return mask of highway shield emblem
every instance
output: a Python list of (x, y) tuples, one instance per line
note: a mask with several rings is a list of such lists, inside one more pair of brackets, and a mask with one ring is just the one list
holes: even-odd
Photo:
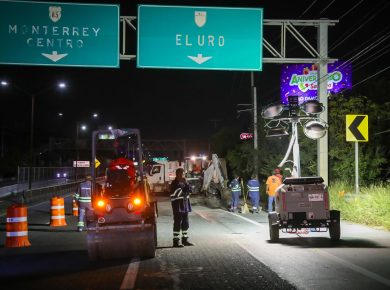
[(207, 16), (207, 12), (205, 11), (195, 11), (195, 22), (197, 26), (201, 28), (202, 27), (206, 24)]

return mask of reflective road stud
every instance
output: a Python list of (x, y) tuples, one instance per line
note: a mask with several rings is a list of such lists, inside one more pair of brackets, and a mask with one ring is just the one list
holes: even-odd
[(27, 208), (23, 205), (13, 205), (7, 208), (6, 233), (6, 241), (5, 246), (6, 248), (13, 247), (27, 247), (31, 245), (28, 239), (28, 233), (27, 212)]
[(65, 219), (64, 199), (61, 197), (53, 197), (51, 200), (51, 219), (50, 226), (65, 226), (67, 225)]

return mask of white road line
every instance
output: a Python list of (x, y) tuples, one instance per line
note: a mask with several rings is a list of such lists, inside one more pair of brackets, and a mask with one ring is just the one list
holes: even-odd
[(140, 260), (139, 258), (133, 258), (130, 262), (129, 266), (124, 276), (124, 278), (121, 285), (120, 290), (127, 290), (134, 289), (135, 284), (139, 268)]
[[(342, 259), (335, 256), (322, 250), (318, 249), (310, 249), (310, 250), (323, 256), (354, 271), (383, 284), (387, 286), (390, 286), (390, 280), (383, 277), (379, 275), (364, 268)], [(263, 263), (259, 257), (247, 247), (238, 241), (236, 241), (237, 244), (255, 258), (259, 261)], [(247, 221), (260, 227), (265, 227), (265, 226), (242, 216), (234, 213), (229, 213)]]
[(317, 249), (311, 249), (312, 251), (330, 259), (333, 261), (338, 263), (344, 266), (367, 277), (377, 281), (388, 286), (390, 286), (390, 280), (383, 277), (377, 274), (366, 269), (344, 260), (324, 251)]
[[(235, 215), (235, 216), (240, 218), (253, 224), (260, 227), (265, 227), (265, 225), (264, 224), (260, 224), (257, 222), (247, 218), (235, 213), (229, 212), (227, 212), (221, 209), (218, 210), (229, 214)], [(268, 228), (268, 225), (267, 226)]]

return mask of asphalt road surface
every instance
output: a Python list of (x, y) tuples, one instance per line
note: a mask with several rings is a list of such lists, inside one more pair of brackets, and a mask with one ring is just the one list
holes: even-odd
[(159, 211), (158, 226), (158, 245), (155, 259), (141, 259), (137, 258), (92, 262), (88, 261), (85, 232), (79, 233), (75, 231), (77, 219), (71, 215), (71, 198), (66, 199), (66, 220), (68, 225), (64, 227), (50, 227), (49, 201), (29, 208), (29, 240), (33, 246), (22, 248), (4, 248), (5, 238), (5, 216), (0, 217), (0, 271), (1, 289), (172, 289), (378, 289), (390, 289), (390, 233), (344, 222), (341, 226), (342, 233), (340, 242), (335, 244), (330, 242), (329, 233), (289, 234), (280, 234), (280, 243), (274, 244), (269, 242), (267, 213), (263, 212), (259, 214), (234, 214), (221, 209), (211, 209), (204, 206), (200, 199), (196, 201), (190, 216), (190, 239), (196, 246), (180, 248), (172, 248), (172, 215), (168, 198), (160, 196), (158, 204)]

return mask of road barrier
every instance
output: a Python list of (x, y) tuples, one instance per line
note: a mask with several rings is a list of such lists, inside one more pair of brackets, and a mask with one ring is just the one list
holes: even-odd
[(27, 247), (31, 245), (28, 239), (28, 234), (27, 211), (27, 207), (18, 203), (17, 205), (13, 205), (7, 208), (6, 233), (6, 241), (5, 246), (6, 248), (17, 247)]
[(66, 226), (65, 213), (64, 202), (64, 198), (56, 196), (51, 199), (51, 219), (50, 226), (56, 227), (59, 226)]

